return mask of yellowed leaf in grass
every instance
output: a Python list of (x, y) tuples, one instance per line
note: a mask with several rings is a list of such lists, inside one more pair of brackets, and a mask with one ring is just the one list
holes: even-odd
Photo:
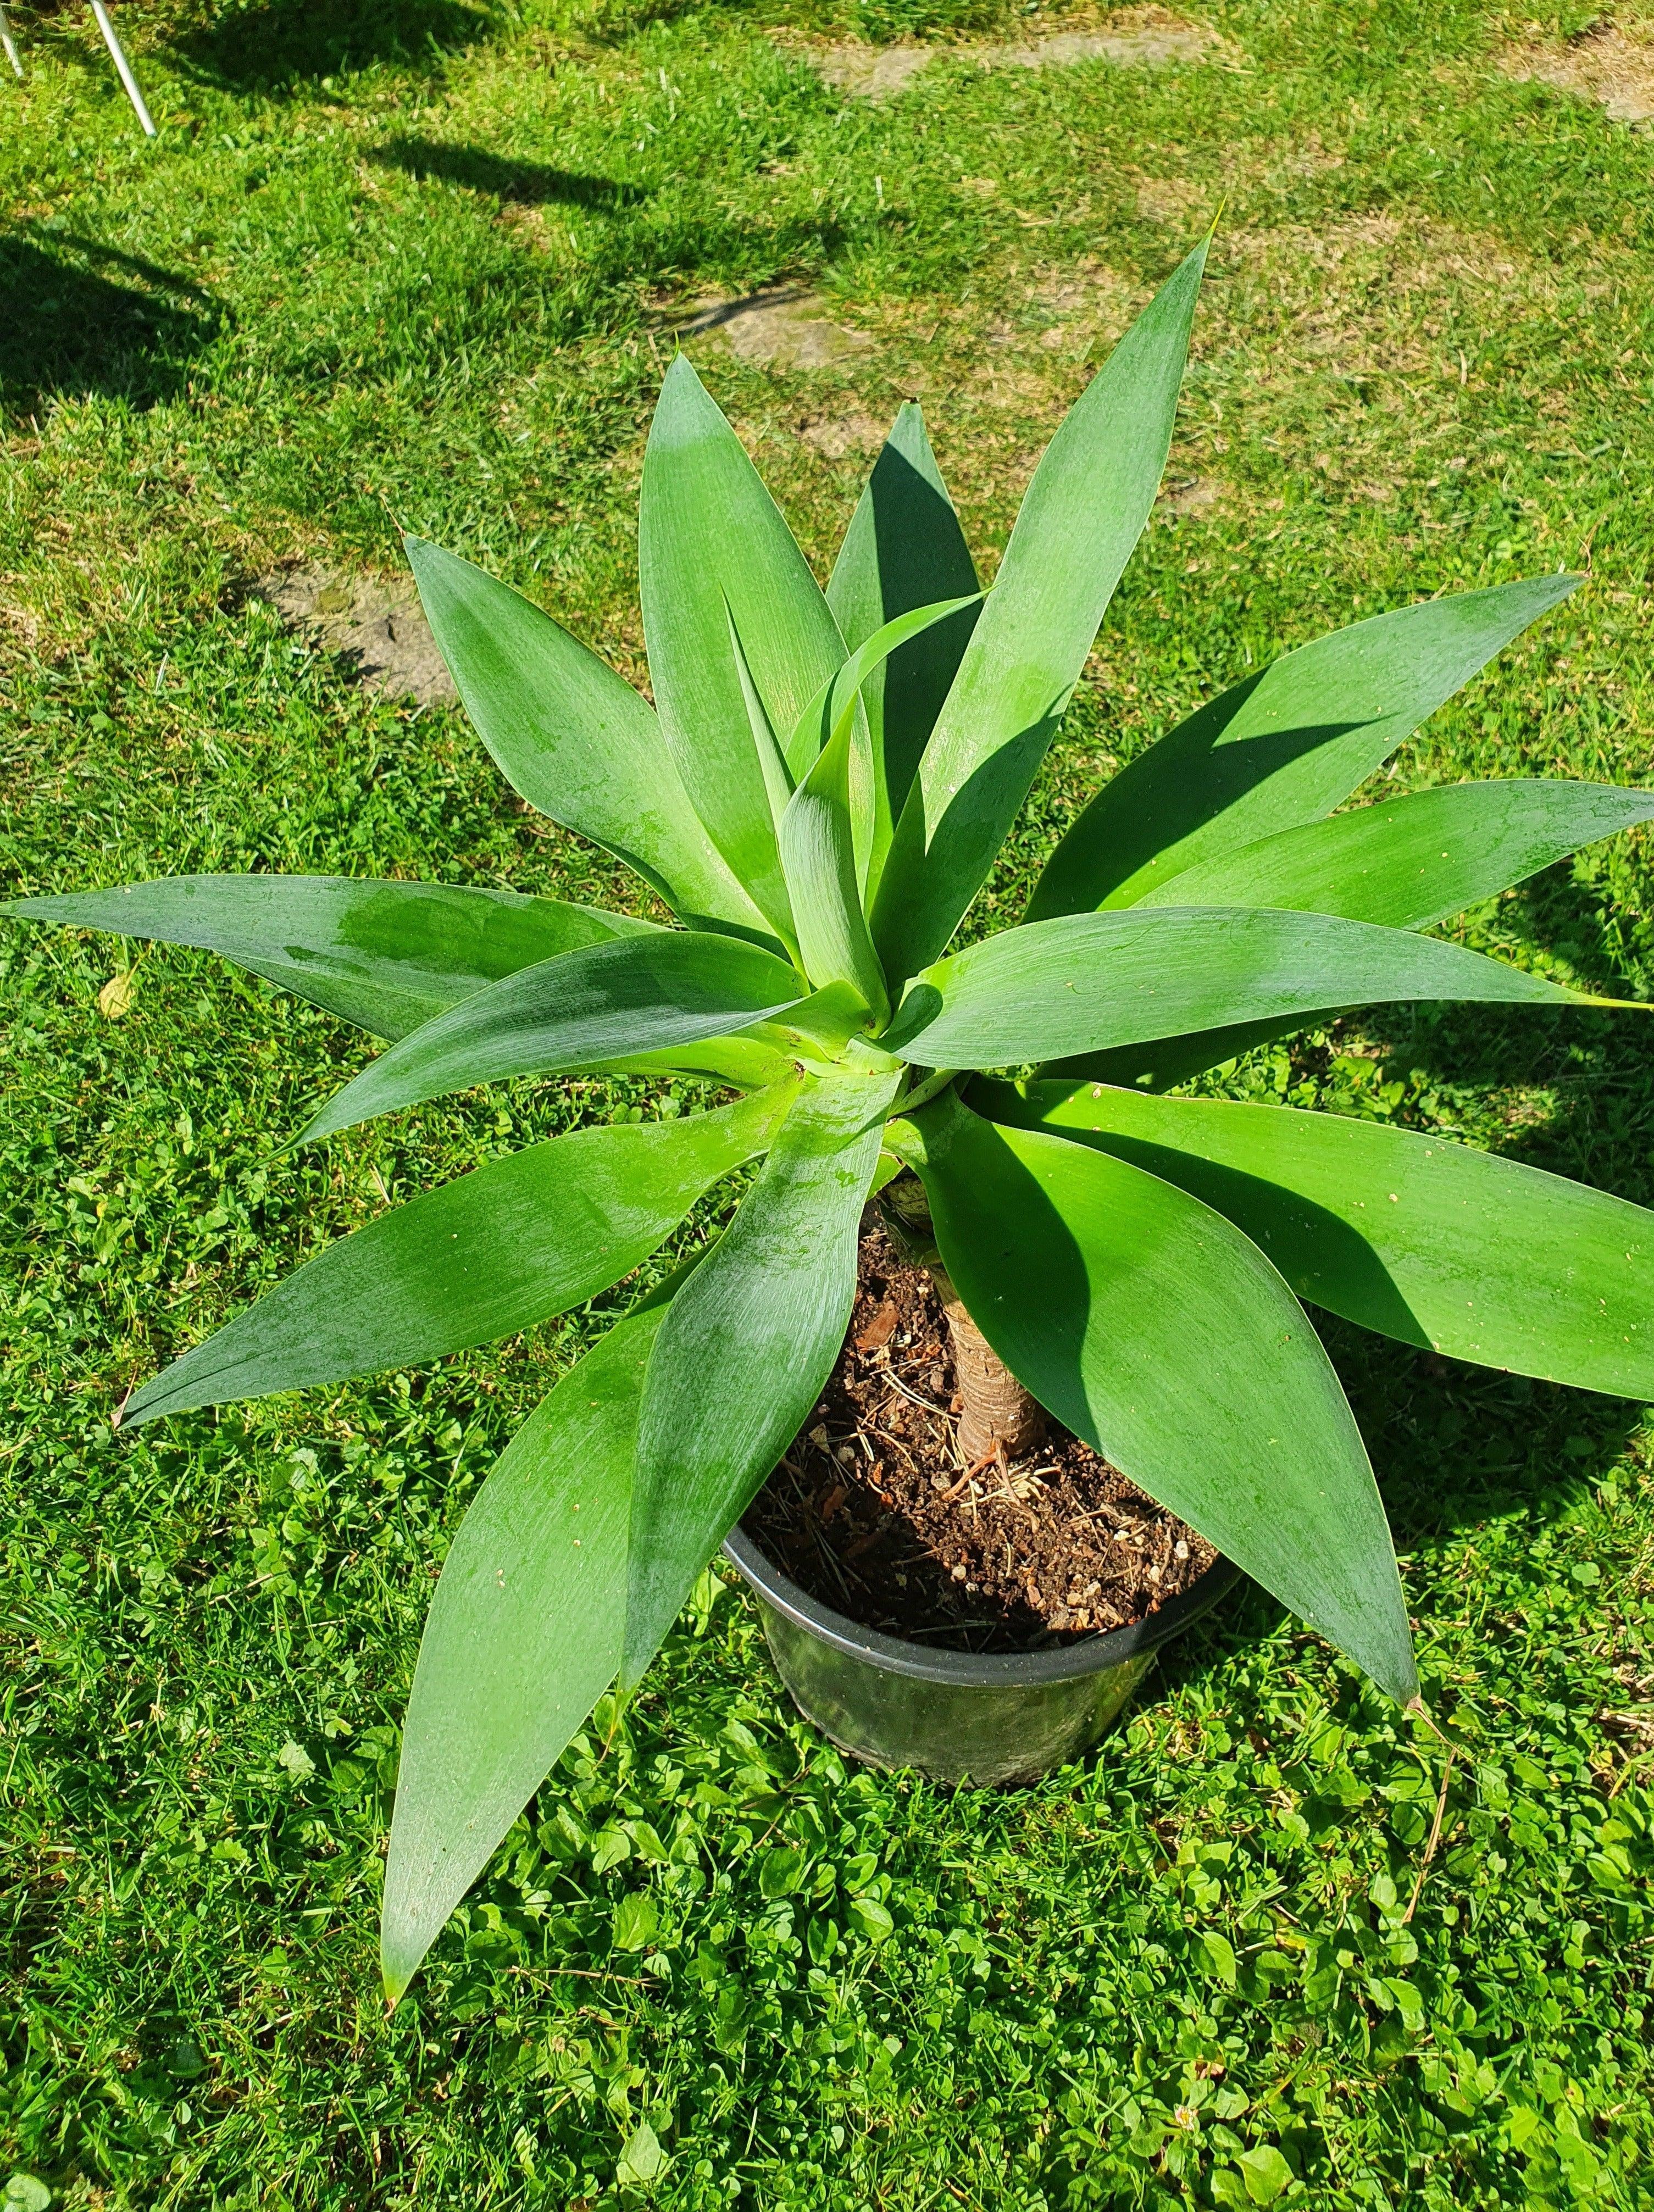
[(136, 969), (117, 972), (99, 991), (97, 1001), (100, 1012), (112, 1020), (121, 1019), (131, 1011), (134, 1000)]

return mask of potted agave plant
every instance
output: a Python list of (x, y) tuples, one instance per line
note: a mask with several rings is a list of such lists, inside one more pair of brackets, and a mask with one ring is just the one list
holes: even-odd
[[(678, 926), (500, 891), (326, 878), (198, 877), (13, 903), (11, 915), (210, 948), (392, 1042), (308, 1123), (305, 1141), (470, 1085), (576, 1069), (708, 1078), (734, 1095), (709, 1110), (570, 1133), (485, 1164), (345, 1236), (134, 1395), (124, 1423), (440, 1358), (582, 1304), (640, 1268), (719, 1181), (760, 1162), (722, 1237), (623, 1315), (524, 1424), (468, 1511), (435, 1593), (407, 1716), (384, 1897), (383, 1969), (393, 1997), (599, 1698), (629, 1695), (721, 1542), (760, 1590), (776, 1652), (800, 1700), (855, 1749), (978, 1778), (1055, 1759), (1098, 1732), (1160, 1638), (1244, 1570), (1405, 1703), (1417, 1696), (1408, 1623), (1385, 1516), (1355, 1421), (1299, 1298), (1408, 1344), (1598, 1391), (1654, 1397), (1654, 1216), (1612, 1197), (1433, 1136), (1316, 1113), (1177, 1093), (1253, 1042), (1374, 1001), (1612, 1006), (1425, 932), (1584, 844), (1654, 815), (1654, 794), (1559, 781), (1473, 781), (1336, 811), (1433, 710), (1578, 580), (1555, 574), (1386, 612), (1285, 654), (1175, 727), (1093, 798), (1054, 849), (1020, 922), (950, 951), (1055, 733), (1165, 464), (1205, 248), (1177, 270), (1073, 407), (1037, 465), (991, 589), (982, 592), (915, 407), (902, 410), (822, 591), (737, 438), (683, 358), (666, 374), (644, 461), (639, 553), (654, 707), (527, 599), (447, 552), (409, 541), (424, 605), (474, 726), (524, 799), (634, 867)], [(1012, 1459), (1048, 1419), (1204, 1540), (1203, 1570), (1144, 1620), (1020, 1656), (940, 1650), (875, 1632), (811, 1597), (739, 1523), (813, 1414), (847, 1344), (868, 1200), (884, 1186), (901, 1265), (930, 1266), (950, 1318), (966, 1466)]]

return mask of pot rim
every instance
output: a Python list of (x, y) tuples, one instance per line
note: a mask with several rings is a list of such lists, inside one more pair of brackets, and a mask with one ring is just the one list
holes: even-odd
[(1080, 1679), (1154, 1652), (1215, 1605), (1240, 1579), (1240, 1569), (1221, 1554), (1186, 1589), (1141, 1620), (1064, 1648), (1024, 1653), (980, 1655), (926, 1647), (862, 1626), (821, 1602), (781, 1572), (739, 1522), (724, 1541), (723, 1553), (759, 1597), (792, 1623), (840, 1652), (886, 1672), (962, 1688), (1019, 1688)]

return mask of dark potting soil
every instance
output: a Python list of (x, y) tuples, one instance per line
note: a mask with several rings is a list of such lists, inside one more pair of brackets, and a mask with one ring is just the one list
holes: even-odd
[(983, 1653), (1052, 1648), (1141, 1620), (1190, 1584), (1217, 1556), (1212, 1546), (1143, 1494), (1088, 1446), (1054, 1423), (1042, 1447), (1016, 1461), (968, 1469), (958, 1448), (953, 1359), (943, 1307), (927, 1273), (904, 1261), (871, 1210), (862, 1226), (858, 1290), (847, 1343), (818, 1405), (743, 1522), (773, 1562), (812, 1595), (862, 1625), (933, 1645)]

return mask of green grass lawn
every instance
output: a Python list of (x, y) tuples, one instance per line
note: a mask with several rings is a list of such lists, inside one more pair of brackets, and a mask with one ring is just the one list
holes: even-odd
[[(356, 1033), (199, 955), (3, 926), (0, 1686), (0, 2183), (15, 2208), (400, 2208), (685, 2206), (1040, 2212), (1120, 2206), (1639, 2207), (1652, 2195), (1654, 1434), (1639, 1407), (1474, 1370), (1329, 1327), (1395, 1523), (1435, 1729), (1409, 1720), (1256, 1592), (1178, 1648), (1101, 1755), (1026, 1792), (956, 1795), (848, 1767), (786, 1705), (744, 1597), (708, 1577), (606, 1756), (580, 1738), (388, 2021), (373, 1943), (398, 1717), (443, 1547), (513, 1423), (623, 1299), (440, 1369), (111, 1433), (121, 1394), (323, 1242), (414, 1189), (575, 1119), (680, 1110), (642, 1083), (508, 1087), (416, 1112), (272, 1165), (273, 1144), (365, 1056)], [(391, 576), (404, 524), (513, 578), (641, 678), (633, 533), (642, 434), (678, 319), (697, 301), (796, 281), (868, 342), (821, 368), (763, 367), (706, 335), (692, 351), (824, 566), (885, 420), (918, 394), (974, 542), (993, 556), (1043, 439), (1136, 307), (1224, 203), (1164, 501), (1118, 594), (1081, 696), (982, 911), (1012, 915), (1037, 857), (1098, 776), (1249, 665), (1357, 614), (1565, 564), (1588, 583), (1402, 752), (1395, 787), (1492, 774), (1654, 781), (1650, 384), (1654, 138), (1501, 64), (1587, 27), (1584, 0), (1191, 0), (1219, 42), (1172, 68), (984, 69), (952, 51), (884, 106), (835, 91), (809, 63), (812, 41), (1037, 35), (1058, 18), (901, 0), (810, 13), (648, 0), (133, 0), (120, 13), (161, 135), (142, 141), (83, 9), (13, 13), (31, 75), (0, 83), (0, 890), (52, 890), (218, 867), (410, 874), (636, 905), (635, 884), (513, 801), (457, 709), (374, 699), (252, 590), (281, 561)], [(1251, 1056), (1209, 1085), (1436, 1129), (1654, 1201), (1654, 1030), (1633, 1015), (1401, 1010)], [(1654, 998), (1651, 843), (1636, 832), (1467, 917), (1464, 940), (1614, 996)], [(127, 1012), (100, 1012), (100, 987), (131, 969)]]

